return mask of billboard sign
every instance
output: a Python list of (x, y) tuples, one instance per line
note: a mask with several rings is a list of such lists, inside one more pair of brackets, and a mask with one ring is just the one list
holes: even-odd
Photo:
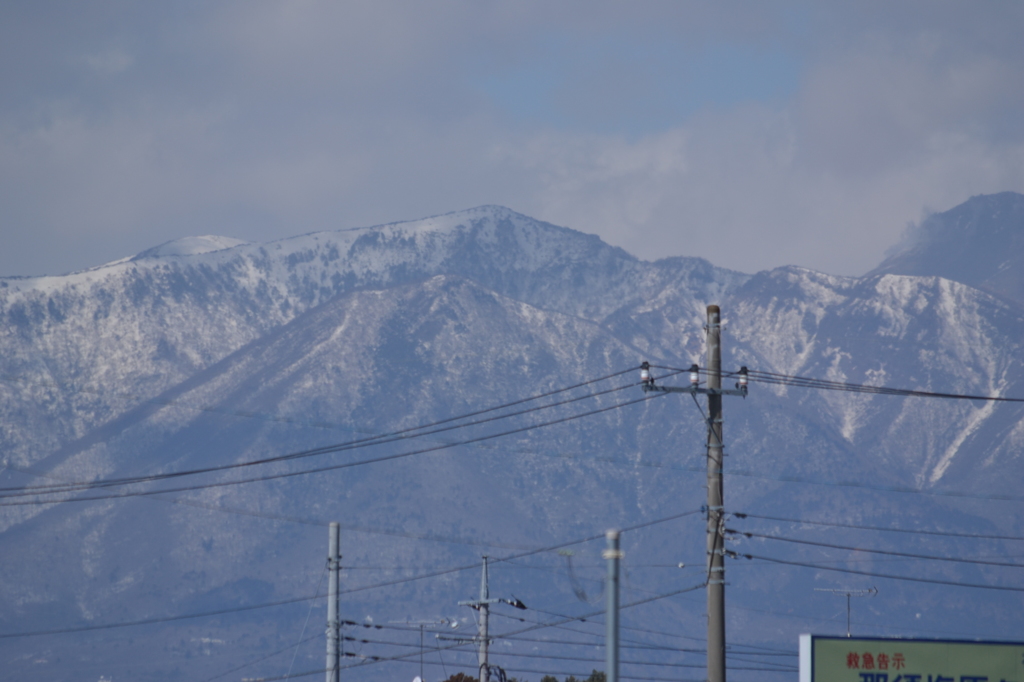
[(992, 642), (887, 638), (856, 638), (809, 635), (800, 635), (799, 650), (800, 682), (1024, 682), (1024, 642)]

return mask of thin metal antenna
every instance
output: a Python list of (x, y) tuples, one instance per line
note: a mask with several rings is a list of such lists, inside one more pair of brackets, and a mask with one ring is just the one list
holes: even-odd
[(814, 591), (825, 592), (842, 595), (846, 595), (847, 615), (847, 638), (851, 637), (850, 617), (851, 611), (851, 597), (860, 597), (873, 596), (879, 592), (875, 586), (868, 589), (821, 588), (814, 588)]

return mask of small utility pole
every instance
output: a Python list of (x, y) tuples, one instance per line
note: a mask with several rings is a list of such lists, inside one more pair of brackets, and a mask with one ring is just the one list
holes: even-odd
[(479, 620), (479, 638), (480, 636), (478, 659), (480, 672), (479, 677), (479, 682), (490, 682), (490, 672), (488, 656), (489, 650), (489, 597), (488, 556), (483, 556), (480, 593)]
[(722, 477), (723, 463), (723, 436), (722, 395), (747, 396), (747, 367), (742, 367), (737, 374), (736, 389), (723, 389), (721, 382), (721, 327), (719, 306), (710, 304), (707, 308), (707, 352), (708, 360), (706, 388), (700, 388), (699, 368), (695, 363), (690, 369), (690, 387), (657, 386), (646, 361), (641, 366), (642, 387), (645, 392), (656, 391), (707, 395), (708, 400), (707, 447), (707, 607), (708, 619), (707, 642), (707, 682), (726, 682), (725, 647), (725, 597), (724, 501)]
[(619, 547), (619, 531), (615, 530), (606, 531), (607, 549), (602, 553), (607, 562), (608, 573), (606, 590), (607, 594), (606, 619), (606, 682), (618, 682), (619, 678), (619, 562), (624, 555)]
[[(518, 609), (528, 609), (519, 599), (489, 598), (488, 571), (488, 556), (483, 556), (481, 583), (479, 600), (458, 601), (459, 606), (469, 606), (479, 612), (477, 641), (478, 645), (479, 677), (479, 682), (489, 682), (491, 668), (488, 657), (489, 639), (488, 625), (490, 604), (499, 603), (508, 604)], [(504, 672), (498, 668), (500, 679), (504, 681)], [(439, 639), (452, 639), (438, 636)]]
[(329, 571), (328, 594), (327, 639), (326, 664), (326, 682), (339, 682), (340, 676), (340, 652), (339, 641), (340, 637), (339, 606), (340, 530), (339, 523), (331, 522), (329, 526), (329, 548), (328, 565)]
[(490, 669), (488, 657), (489, 633), (488, 629), (489, 625), (488, 620), (490, 604), (501, 600), (489, 598), (488, 571), (488, 555), (483, 555), (482, 560), (482, 570), (479, 600), (458, 601), (458, 605), (465, 605), (475, 609), (479, 612), (478, 623), (478, 635), (477, 639), (478, 647), (479, 682), (490, 682)]

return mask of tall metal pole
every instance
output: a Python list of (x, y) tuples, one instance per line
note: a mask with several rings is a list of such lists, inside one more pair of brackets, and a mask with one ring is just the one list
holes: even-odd
[(484, 555), (483, 560), (480, 594), (479, 619), (479, 682), (490, 682), (490, 673), (488, 655), (489, 634), (488, 629), (489, 605), (488, 570), (488, 556)]
[(606, 531), (607, 548), (603, 554), (607, 561), (607, 569), (608, 573), (606, 591), (607, 595), (606, 618), (606, 682), (618, 682), (619, 678), (619, 562), (622, 557), (622, 553), (619, 547), (619, 531), (615, 530)]
[(327, 637), (326, 668), (326, 682), (339, 682), (340, 673), (339, 640), (339, 605), (340, 527), (337, 522), (331, 522), (329, 526), (329, 550), (328, 563), (329, 569), (328, 596)]
[(708, 682), (726, 682), (725, 645), (725, 589), (723, 494), (722, 470), (723, 466), (723, 437), (722, 404), (721, 388), (721, 361), (720, 310), (717, 305), (708, 305), (707, 310), (707, 358), (708, 418), (707, 463), (707, 543), (708, 565), (707, 602), (708, 625), (707, 636), (707, 672)]

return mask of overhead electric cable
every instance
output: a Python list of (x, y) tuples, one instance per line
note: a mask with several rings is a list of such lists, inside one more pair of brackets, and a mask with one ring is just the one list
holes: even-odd
[(939, 536), (948, 537), (1001, 540), (1024, 541), (1024, 537), (992, 534), (964, 533), (949, 531), (940, 531), (917, 529), (891, 528), (825, 521), (772, 516), (750, 513), (741, 513), (735, 512), (730, 515), (740, 519), (750, 518), (822, 526), (847, 528), (865, 530)]
[(960, 582), (946, 580), (894, 575), (829, 566), (742, 553), (727, 551), (727, 556), (734, 558), (740, 557), (759, 560), (779, 564), (796, 566), (871, 577), (958, 587), (1015, 592), (1024, 592), (1024, 587), (1020, 587)]
[[(385, 645), (407, 648), (413, 648), (419, 650), (421, 647), (419, 643), (402, 642), (398, 642), (391, 640), (382, 640), (370, 638), (346, 637), (346, 641), (350, 641), (354, 643)], [(568, 660), (589, 661), (600, 662), (596, 659), (580, 657), (569, 657), (554, 655), (547, 655), (534, 652), (527, 654), (503, 651), (495, 654), (502, 656), (516, 656), (520, 657), (527, 656), (538, 658)], [(703, 667), (703, 664), (697, 665), (667, 664), (659, 663), (650, 663), (650, 665), (670, 665), (676, 667)], [(497, 636), (493, 639), (512, 639)], [(649, 663), (637, 662), (629, 662), (643, 665)], [(468, 644), (468, 642), (461, 642), (461, 644)], [(622, 661), (624, 664), (628, 661)]]
[[(93, 481), (70, 482), (13, 488), (0, 488), (1, 497), (18, 497), (37, 494), (53, 494), (155, 481), (248, 467), (352, 450), (438, 434), (548, 409), (624, 390), (639, 385), (635, 382), (626, 385), (584, 395), (553, 403), (461, 424), (457, 424), (428, 431), (422, 430), (438, 425), (464, 419), (470, 416), (490, 412), (537, 399), (537, 396), (516, 401), (512, 403), (393, 432), (351, 441), (313, 448), (292, 453), (231, 464), (158, 474)], [(567, 388), (539, 396), (543, 397), (572, 389)], [(587, 383), (605, 380), (609, 377), (603, 377)], [(617, 376), (631, 369), (611, 375)]]
[[(746, 373), (749, 381), (754, 382), (819, 389), (910, 397), (920, 397), (1018, 403), (1024, 402), (1024, 398), (1018, 398), (937, 392), (842, 382), (768, 372), (748, 369)], [(690, 371), (672, 367), (652, 364), (649, 367), (679, 372)], [(738, 372), (721, 371), (722, 378), (739, 377)], [(706, 373), (706, 368), (699, 368), (699, 372)]]
[(295, 644), (278, 650), (251, 661), (218, 674), (212, 677), (207, 678), (202, 682), (212, 682), (216, 680), (255, 664), (274, 657), (292, 649), (296, 649), (300, 646), (305, 643), (321, 637), (322, 633), (318, 633), (302, 640)]
[(312, 469), (253, 477), (245, 479), (154, 490), (124, 492), (115, 494), (83, 497), (72, 497), (63, 499), (31, 500), (12, 502), (0, 502), (0, 506), (21, 506), (115, 499), (223, 487), (293, 477), (343, 469), (405, 458), (416, 455), (428, 453), (530, 431), (575, 420), (644, 402), (659, 397), (664, 394), (655, 394), (606, 407), (553, 420), (461, 441), (443, 444), (422, 449), (340, 464), (324, 466)]
[[(103, 624), (46, 630), (9, 633), (0, 633), (0, 639), (16, 638), (118, 628), (213, 616), (272, 607), (313, 600), (319, 596), (295, 598), (259, 604), (182, 615)], [(418, 575), (361, 586), (339, 591), (339, 595), (348, 594), (391, 586), (479, 568), (479, 562)], [(505, 557), (498, 560), (507, 560), (555, 550), (605, 538), (604, 532), (590, 536), (553, 545), (548, 545)], [(624, 532), (634, 530), (700, 513), (700, 510), (694, 510), (642, 523), (622, 530)], [(630, 606), (648, 602), (661, 596), (625, 605)], [(345, 621), (349, 624), (358, 626), (362, 624), (351, 621)], [(378, 629), (390, 626), (371, 625)], [(664, 596), (673, 596), (675, 592)]]
[[(137, 400), (142, 404), (149, 403), (164, 406), (180, 407), (191, 410), (212, 412), (232, 416), (257, 419), (322, 428), (342, 429), (352, 431), (356, 430), (342, 425), (324, 422), (313, 422), (275, 415), (263, 415), (247, 411), (239, 411), (227, 410), (210, 406), (199, 406), (173, 399), (145, 398), (137, 394), (123, 392), (119, 393), (106, 390), (94, 390), (82, 388), (69, 388), (56, 382), (35, 380), (24, 376), (0, 375), (0, 382), (9, 383), (27, 382), (59, 388), (62, 394), (73, 393), (85, 393), (104, 396), (117, 395)], [(425, 428), (498, 410), (550, 396), (603, 381), (635, 371), (637, 367), (630, 368), (579, 383), (485, 409), (415, 427), (410, 430)]]
[[(582, 680), (586, 680), (588, 673), (579, 670), (573, 671), (522, 669), (510, 667), (503, 667), (506, 672), (548, 675), (578, 676)], [(243, 678), (241, 682), (275, 682), (281, 680), (324, 675), (328, 670), (324, 668), (283, 676), (264, 677), (254, 678)], [(635, 680), (639, 682), (704, 682), (704, 680), (693, 678), (665, 678), (645, 676), (639, 677), (619, 674), (619, 679), (628, 680)], [(389, 658), (374, 657), (372, 661), (366, 663), (375, 663), (396, 661), (418, 664), (418, 661), (408, 661), (401, 657)], [(455, 668), (459, 668), (476, 671), (476, 667), (467, 665), (451, 664)], [(341, 666), (341, 670), (361, 667), (364, 663), (358, 663), (347, 666)], [(428, 660), (425, 664), (434, 666), (441, 665)]]
[[(406, 660), (419, 654), (419, 649), (417, 646), (415, 651), (390, 657), (371, 656), (362, 661), (346, 666), (341, 666), (340, 669), (351, 669), (384, 662)], [(704, 587), (703, 582), (702, 584), (630, 603), (624, 605), (620, 608), (627, 608), (688, 592)], [(288, 679), (325, 673), (326, 669), (321, 670), (269, 678), (253, 678), (260, 680)], [(540, 624), (521, 629), (513, 634), (536, 630), (554, 625), (552, 622), (545, 624)], [(437, 646), (436, 651), (455, 649), (466, 646), (467, 643), (463, 642), (443, 647)], [(650, 678), (631, 678), (619, 676), (623, 679), (652, 679)], [(564, 622), (569, 622), (579, 618), (570, 618)]]
[[(304, 641), (304, 635), (315, 603), (311, 601), (299, 638), (299, 643), (295, 645), (295, 650), (290, 664), (286, 673), (290, 674), (293, 666), (297, 657), (299, 644)], [(319, 579), (317, 585), (314, 595), (315, 598), (319, 596), (320, 590), (324, 577), (327, 573), (332, 560), (328, 559), (325, 563)]]
[[(662, 599), (690, 592), (705, 587), (705, 582), (694, 586), (621, 605), (621, 609), (629, 608)], [(504, 634), (520, 634), (570, 622), (590, 616), (584, 615), (549, 623), (535, 624)], [(365, 661), (347, 666), (341, 666), (341, 669), (350, 669), (381, 662), (386, 659), (377, 658), (371, 661)], [(419, 655), (417, 650), (412, 652), (393, 657), (386, 660), (399, 660)], [(454, 644), (444, 649), (450, 649), (466, 646), (466, 642)], [(604, 611), (595, 611), (590, 615), (595, 615)], [(603, 534), (596, 537), (605, 537)]]
[(113, 623), (33, 631), (9, 633), (0, 633), (0, 639), (6, 639), (48, 635), (62, 634), (136, 626), (215, 616), (292, 604), (313, 600), (320, 597), (313, 596), (295, 598), (260, 604), (244, 606), (173, 616), (143, 619)]
[(1023, 564), (1019, 564), (978, 559), (971, 559), (956, 557), (949, 557), (883, 550), (860, 547), (855, 547), (791, 538), (775, 535), (769, 535), (726, 528), (725, 533), (739, 534), (749, 538), (757, 538), (797, 544), (849, 551), (860, 552), (933, 561), (941, 561), (991, 566), (1019, 568), (1024, 568)]
[[(596, 633), (580, 633), (591, 635), (597, 639), (587, 642), (552, 639), (544, 639), (518, 636), (494, 635), (494, 639), (503, 639), (520, 642), (557, 644), (590, 647), (601, 647), (605, 646), (603, 635)], [(676, 647), (665, 645), (658, 645), (647, 643), (620, 643), (620, 648), (671, 652), (705, 654), (706, 648), (692, 648)], [(784, 656), (789, 657), (799, 656), (796, 652), (762, 651), (737, 651), (730, 648), (726, 650), (728, 655)], [(753, 645), (731, 644), (728, 647), (748, 647)], [(635, 640), (621, 640), (627, 642), (631, 642)]]
[[(505, 651), (495, 652), (495, 656), (508, 657), (529, 657), (539, 659), (578, 661), (598, 663), (602, 663), (604, 659), (576, 656), (568, 656), (553, 654), (545, 654), (538, 652), (522, 653)], [(707, 665), (703, 663), (698, 664), (621, 660), (622, 664), (680, 668), (703, 668)], [(397, 642), (390, 640), (378, 640), (370, 638), (352, 638), (347, 640), (360, 643), (413, 648), (418, 651), (421, 646), (417, 643)], [(776, 666), (767, 670), (777, 671), (796, 672), (796, 668), (791, 665), (781, 664), (770, 664)], [(732, 669), (751, 670), (766, 670), (765, 668), (747, 668), (739, 667)], [(511, 639), (497, 636), (494, 639)], [(666, 649), (670, 653), (678, 650)]]
[[(222, 513), (321, 527), (328, 527), (331, 522), (305, 518), (210, 504), (191, 499), (154, 496), (147, 499), (168, 503), (194, 507)], [(416, 540), (484, 547), (491, 547), (515, 550), (531, 549), (527, 546), (491, 541), (480, 541), (429, 534), (419, 534), (395, 530), (352, 525), (340, 524), (340, 529), (351, 532), (398, 537)], [(19, 469), (17, 470), (36, 476), (46, 475)], [(362, 569), (363, 567), (347, 566), (346, 570)]]

